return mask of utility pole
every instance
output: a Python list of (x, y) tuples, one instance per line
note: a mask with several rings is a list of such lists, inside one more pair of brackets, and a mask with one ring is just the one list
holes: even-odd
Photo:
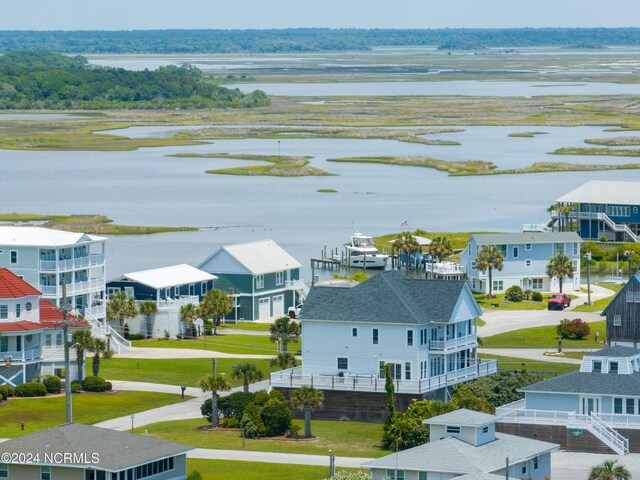
[(66, 423), (73, 423), (72, 414), (71, 386), (70, 359), (70, 342), (68, 329), (69, 325), (67, 317), (69, 309), (67, 303), (66, 286), (66, 282), (63, 276), (62, 283), (62, 307), (61, 305), (64, 349), (65, 375), (65, 394), (66, 416)]
[(587, 265), (587, 282), (588, 286), (587, 291), (588, 297), (587, 304), (591, 306), (591, 293), (590, 274), (590, 270), (591, 252), (589, 251), (589, 247), (587, 243), (586, 259)]

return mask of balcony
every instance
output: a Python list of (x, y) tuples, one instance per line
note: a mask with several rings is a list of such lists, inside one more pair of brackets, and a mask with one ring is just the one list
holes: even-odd
[(52, 260), (40, 260), (40, 271), (62, 271), (91, 266), (100, 265), (104, 263), (104, 254), (92, 254), (85, 256), (68, 259)]
[(453, 339), (445, 340), (447, 341), (441, 340), (437, 341), (429, 340), (429, 350), (439, 352), (448, 352), (456, 349), (462, 347), (473, 347), (477, 346), (477, 335), (468, 335)]
[(157, 304), (158, 309), (177, 309), (184, 305), (188, 304), (192, 304), (199, 305), (199, 296), (195, 295), (185, 295), (177, 298), (171, 299), (166, 299), (158, 301)]
[[(20, 363), (29, 361), (40, 360), (42, 357), (42, 348), (39, 347), (34, 349), (19, 351), (18, 352), (12, 351), (0, 352), (0, 364), (6, 365), (6, 363)], [(7, 361), (7, 357), (11, 357), (10, 361)]]
[[(322, 374), (302, 375), (302, 366), (270, 373), (270, 383), (271, 387), (290, 388), (298, 388), (303, 385), (310, 385), (323, 390), (332, 390), (370, 392), (384, 392), (385, 380), (378, 378), (378, 374), (358, 374), (352, 373), (342, 374)], [(440, 375), (419, 380), (406, 380), (398, 379), (394, 380), (396, 393), (417, 394), (422, 394), (496, 372), (498, 363), (494, 360), (490, 360)]]

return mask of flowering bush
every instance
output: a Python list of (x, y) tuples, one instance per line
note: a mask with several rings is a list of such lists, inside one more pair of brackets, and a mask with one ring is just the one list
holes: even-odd
[(589, 325), (585, 322), (579, 318), (571, 319), (565, 319), (561, 320), (559, 325), (556, 328), (557, 333), (560, 337), (565, 338), (581, 339), (590, 334), (591, 332)]

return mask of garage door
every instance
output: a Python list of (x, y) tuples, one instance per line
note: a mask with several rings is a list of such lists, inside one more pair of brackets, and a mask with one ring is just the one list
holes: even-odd
[(261, 320), (267, 319), (271, 317), (270, 312), (270, 298), (264, 298), (259, 300), (259, 312), (258, 319)]
[(280, 317), (284, 315), (284, 295), (280, 295), (272, 297), (273, 307), (273, 316), (276, 317)]

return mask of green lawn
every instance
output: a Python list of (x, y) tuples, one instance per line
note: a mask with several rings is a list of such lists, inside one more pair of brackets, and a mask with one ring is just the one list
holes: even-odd
[(233, 333), (229, 331), (235, 329), (239, 330), (262, 331), (269, 331), (271, 324), (269, 323), (245, 322), (241, 322), (235, 323), (227, 322), (218, 328), (224, 333), (225, 332)]
[[(204, 336), (196, 339), (185, 339), (181, 340), (173, 339), (168, 340), (162, 339), (154, 339), (133, 341), (131, 346), (146, 348), (169, 348), (192, 349), (204, 349), (226, 353), (245, 354), (250, 354), (277, 355), (277, 348), (276, 343), (271, 342), (268, 336), (245, 335), (239, 334), (221, 334), (223, 335), (206, 336), (206, 349)], [(294, 353), (301, 348), (301, 342), (289, 344), (289, 350)]]
[[(297, 441), (263, 440), (246, 439), (244, 449), (248, 451), (267, 451), (285, 453), (313, 454), (324, 455), (330, 448), (337, 456), (368, 457), (379, 457), (390, 453), (380, 448), (383, 430), (383, 424), (363, 422), (312, 420), (312, 433), (320, 438), (315, 441)], [(146, 429), (150, 435), (200, 448), (238, 450), (243, 450), (241, 434), (239, 431), (203, 431), (199, 428), (210, 424), (205, 419), (162, 422), (156, 423), (139, 428), (133, 431), (142, 435)], [(294, 420), (301, 428), (304, 432), (303, 420)]]
[(550, 362), (522, 359), (520, 358), (483, 354), (478, 355), (483, 359), (494, 359), (498, 360), (498, 368), (502, 370), (525, 370), (533, 372), (536, 371), (549, 373), (551, 377), (553, 374), (561, 375), (578, 369), (580, 365), (567, 363)]
[[(262, 480), (267, 479), (290, 480), (322, 480), (329, 477), (328, 456), (327, 457), (327, 466), (315, 466), (253, 462), (216, 460), (187, 459), (187, 474), (197, 470), (202, 476), (203, 480)], [(340, 468), (336, 471), (354, 471), (357, 469)]]
[(544, 296), (542, 302), (527, 301), (517, 302), (505, 302), (505, 294), (496, 294), (491, 298), (485, 298), (483, 293), (474, 293), (474, 297), (481, 308), (486, 309), (513, 310), (543, 310), (547, 308), (547, 302), (548, 296)]
[[(489, 348), (546, 348), (553, 349), (557, 348), (557, 343), (558, 337), (555, 326), (541, 326), (512, 331), (486, 337), (482, 337), (482, 347)], [(601, 348), (605, 337), (605, 321), (590, 322), (591, 334), (581, 340), (575, 340), (563, 339), (563, 348), (570, 348), (574, 349), (579, 348), (590, 349)], [(595, 331), (600, 332), (599, 343), (595, 342)], [(568, 319), (577, 317), (568, 312)]]
[(623, 288), (624, 284), (604, 283), (598, 283), (597, 285), (607, 288), (614, 291), (614, 295), (597, 300), (592, 302), (592, 305), (587, 305), (585, 304), (577, 306), (573, 311), (578, 312), (599, 312), (603, 310), (610, 302), (613, 298), (613, 296)]
[[(117, 357), (101, 361), (100, 376), (110, 380), (121, 380), (147, 382), (197, 387), (199, 378), (212, 371), (212, 359), (200, 359), (196, 358), (190, 359), (175, 358), (159, 359), (133, 359)], [(234, 386), (241, 385), (242, 381), (232, 379), (229, 374), (233, 365), (246, 362), (255, 363), (267, 379), (268, 372), (278, 370), (269, 366), (269, 360), (255, 359), (217, 359), (217, 371), (227, 374), (227, 380)], [(92, 359), (87, 359), (87, 369), (91, 372)]]
[[(73, 420), (78, 423), (91, 424), (118, 417), (163, 406), (181, 401), (180, 394), (173, 395), (161, 393), (129, 391), (122, 391), (115, 393), (94, 394), (86, 393), (72, 395), (72, 402)], [(22, 398), (11, 398), (7, 404), (0, 407), (0, 438), (16, 437), (65, 423), (65, 399), (63, 395), (58, 397)], [(19, 425), (23, 420), (26, 426), (25, 430), (21, 432)]]

